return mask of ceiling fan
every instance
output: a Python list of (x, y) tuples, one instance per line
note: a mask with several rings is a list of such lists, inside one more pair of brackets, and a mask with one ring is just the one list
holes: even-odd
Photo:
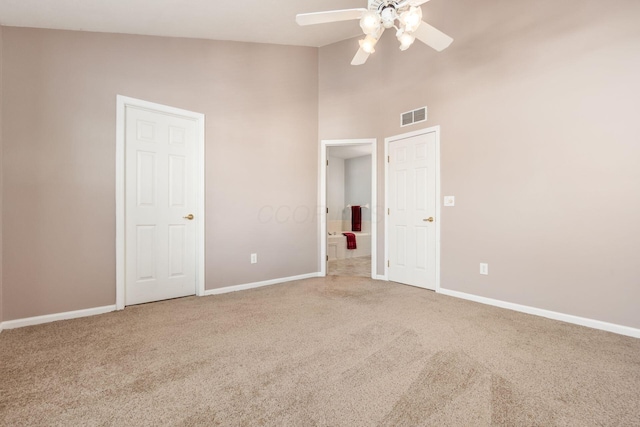
[(352, 61), (351, 65), (360, 65), (365, 63), (371, 53), (375, 53), (375, 47), (383, 32), (387, 29), (395, 28), (401, 51), (408, 49), (413, 43), (417, 39), (438, 51), (442, 51), (452, 43), (453, 39), (422, 20), (422, 11), (420, 6), (430, 0), (368, 0), (368, 9), (362, 8), (349, 9), (300, 14), (296, 15), (296, 22), (302, 26), (350, 20), (360, 20), (360, 25), (366, 37), (359, 41), (360, 47)]

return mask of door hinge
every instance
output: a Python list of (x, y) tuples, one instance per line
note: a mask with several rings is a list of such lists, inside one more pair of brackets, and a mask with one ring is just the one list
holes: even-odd
[(329, 213), (329, 209), (327, 207), (326, 209), (326, 213), (328, 214)]
[(390, 215), (390, 208), (388, 208), (388, 215)]
[(326, 164), (327, 167), (329, 165), (329, 161), (327, 159)]
[(390, 156), (388, 156), (388, 163), (390, 163)]
[(387, 264), (388, 267), (390, 267), (390, 261), (388, 261)]
[(329, 261), (329, 257), (328, 254), (326, 257), (326, 261)]

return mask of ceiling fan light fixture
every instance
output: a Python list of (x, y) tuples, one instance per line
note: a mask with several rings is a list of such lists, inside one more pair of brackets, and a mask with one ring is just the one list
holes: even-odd
[(374, 37), (370, 35), (367, 35), (364, 40), (359, 40), (360, 48), (365, 52), (369, 54), (373, 54), (375, 51), (374, 47), (376, 46), (378, 40)]
[(403, 51), (407, 50), (414, 42), (416, 37), (409, 33), (405, 32), (404, 32), (398, 36), (398, 39), (400, 43), (400, 50)]
[(360, 26), (365, 34), (369, 35), (374, 34), (379, 30), (380, 26), (380, 17), (377, 13), (372, 11), (367, 11), (362, 17), (360, 21)]
[(368, 8), (357, 8), (306, 13), (296, 15), (296, 22), (302, 26), (344, 21), (358, 21), (365, 37), (359, 41), (360, 47), (351, 61), (351, 65), (361, 65), (365, 63), (370, 55), (374, 53), (376, 44), (386, 30), (395, 28), (401, 51), (407, 50), (417, 40), (439, 52), (447, 48), (454, 41), (451, 37), (422, 20), (423, 14), (420, 6), (430, 0), (368, 0)]
[(414, 32), (418, 28), (422, 21), (422, 11), (420, 7), (411, 6), (410, 9), (404, 12), (400, 15), (399, 20), (406, 32)]

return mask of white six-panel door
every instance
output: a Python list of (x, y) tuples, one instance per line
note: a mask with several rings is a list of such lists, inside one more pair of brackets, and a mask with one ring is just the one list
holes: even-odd
[(196, 293), (196, 220), (195, 216), (197, 204), (197, 124), (195, 120), (150, 110), (127, 106), (125, 120), (125, 286), (126, 305), (136, 304), (190, 295)]
[(436, 247), (437, 243), (436, 222), (436, 205), (437, 201), (436, 188), (436, 132), (428, 133), (389, 142), (389, 216), (389, 255), (388, 280), (434, 290), (436, 286)]

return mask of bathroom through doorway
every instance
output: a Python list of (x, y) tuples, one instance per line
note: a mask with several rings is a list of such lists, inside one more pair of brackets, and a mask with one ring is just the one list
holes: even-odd
[(324, 229), (321, 241), (324, 263), (324, 275), (376, 277), (375, 260), (376, 245), (375, 232), (375, 152), (375, 140), (355, 141), (323, 141), (324, 179), (324, 188), (321, 194), (325, 197), (321, 204), (325, 218), (321, 221)]

